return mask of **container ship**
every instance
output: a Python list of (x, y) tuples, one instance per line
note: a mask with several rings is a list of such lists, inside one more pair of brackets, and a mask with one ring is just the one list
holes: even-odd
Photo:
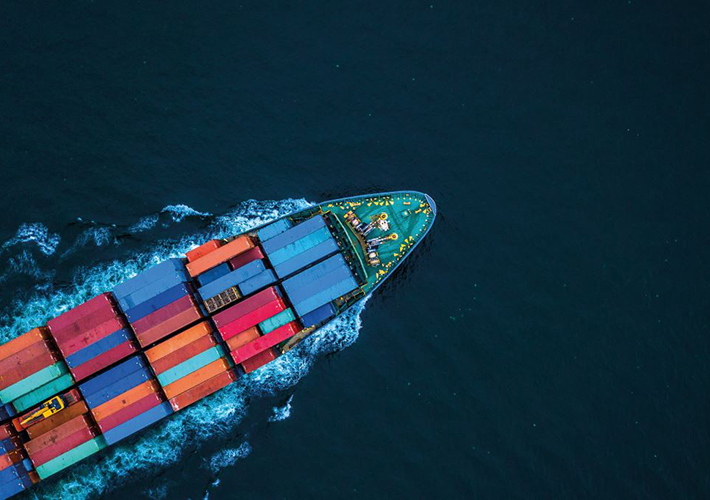
[(385, 281), (428, 233), (436, 217), (435, 203), (424, 193), (402, 191), (339, 199), (314, 205), (228, 239), (207, 241), (181, 258), (172, 258), (147, 269), (98, 296), (71, 309), (0, 346), (0, 499), (11, 497), (89, 457), (134, 435), (270, 363), (372, 292)]

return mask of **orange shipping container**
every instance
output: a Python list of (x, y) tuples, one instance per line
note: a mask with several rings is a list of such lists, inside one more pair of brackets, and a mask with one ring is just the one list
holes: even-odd
[(48, 337), (50, 333), (46, 327), (34, 328), (28, 332), (21, 335), (4, 344), (0, 345), (0, 359), (4, 359), (13, 354), (17, 353), (35, 343)]
[(186, 267), (191, 276), (194, 277), (220, 264), (253, 247), (254, 245), (249, 236), (244, 235), (236, 238), (230, 242), (194, 261), (187, 264)]
[(233, 371), (229, 370), (207, 380), (187, 391), (171, 399), (170, 402), (174, 410), (178, 411), (199, 400), (211, 394), (235, 381), (236, 377)]
[(186, 253), (186, 255), (188, 262), (194, 261), (204, 256), (222, 246), (221, 240), (211, 240), (198, 247)]
[(11, 355), (4, 359), (0, 360), (0, 373), (4, 373), (18, 368), (25, 364), (29, 363), (37, 357), (50, 351), (48, 344), (44, 341), (40, 341), (34, 343), (18, 352)]
[(190, 308), (163, 322), (141, 333), (136, 335), (142, 347), (144, 347), (153, 343), (161, 339), (202, 318), (202, 312), (195, 306), (191, 306)]
[(53, 446), (57, 442), (74, 433), (90, 427), (90, 421), (86, 415), (80, 415), (47, 432), (40, 436), (25, 443), (25, 448), (30, 455), (34, 454), (43, 449), (49, 446)]
[(168, 398), (174, 397), (225, 371), (230, 367), (229, 363), (225, 358), (221, 358), (164, 387), (164, 390)]
[(229, 351), (233, 351), (242, 346), (260, 337), (260, 333), (257, 326), (254, 326), (228, 339), (226, 343), (229, 348)]
[(97, 420), (101, 420), (131, 404), (151, 394), (159, 394), (159, 385), (153, 380), (148, 380), (137, 386), (106, 402), (92, 409), (91, 412)]
[(204, 336), (212, 333), (212, 329), (207, 321), (203, 321), (173, 337), (160, 343), (144, 352), (149, 361), (152, 363), (165, 356), (198, 339)]
[(67, 422), (78, 416), (88, 412), (88, 407), (84, 401), (80, 401), (62, 410), (48, 418), (37, 423), (27, 428), (27, 432), (31, 440), (34, 439)]

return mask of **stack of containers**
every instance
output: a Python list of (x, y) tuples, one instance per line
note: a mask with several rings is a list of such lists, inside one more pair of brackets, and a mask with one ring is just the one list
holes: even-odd
[(178, 411), (233, 382), (236, 378), (230, 361), (214, 337), (212, 328), (208, 322), (204, 321), (149, 349), (145, 353), (173, 409)]
[(0, 346), (0, 402), (6, 405), (6, 412), (10, 413), (23, 411), (69, 387), (74, 383), (67, 366), (52, 343), (49, 330), (45, 327), (34, 329)]
[(283, 278), (294, 273), (315, 262), (339, 250), (338, 245), (321, 215), (317, 215), (293, 227), (262, 241), (262, 246), (279, 278)]
[(33, 470), (32, 463), (27, 459), (19, 438), (16, 434), (15, 430), (8, 424), (0, 425), (0, 499), (4, 500), (24, 490), (33, 484), (39, 481), (39, 478)]
[(75, 396), (71, 399), (65, 396), (66, 400), (71, 401), (65, 408), (47, 418), (27, 427), (26, 431), (30, 439), (24, 445), (35, 468), (40, 478), (44, 479), (105, 448), (106, 444), (104, 440), (100, 435), (85, 403), (77, 392), (73, 391)]
[(132, 354), (138, 350), (132, 333), (127, 326), (123, 316), (116, 306), (110, 293), (104, 293), (76, 307), (49, 321), (48, 326), (75, 379), (79, 381)]
[[(242, 368), (248, 373), (276, 357), (269, 346), (254, 350), (254, 346), (239, 352), (236, 358), (234, 352), (260, 339), (261, 332), (258, 326), (261, 325), (270, 332), (280, 330), (261, 345), (266, 345), (270, 340), (283, 337), (288, 338), (298, 331), (297, 325), (292, 321), (295, 317), (291, 311), (287, 309), (276, 287), (270, 287), (249, 297), (212, 317), (218, 328), (221, 338), (226, 342), (236, 362), (242, 364)], [(266, 321), (275, 318), (270, 322)]]
[(336, 254), (324, 261), (284, 281), (283, 286), (298, 316), (303, 320), (304, 324), (310, 324), (313, 320), (306, 315), (315, 311), (322, 315), (326, 310), (317, 311), (335, 299), (355, 290), (358, 286), (349, 267), (341, 254)]
[(169, 259), (114, 287), (113, 292), (130, 323), (141, 346), (145, 347), (186, 326), (202, 318), (202, 311), (193, 297), (193, 290), (181, 259)]
[(112, 445), (174, 412), (165, 398), (144, 357), (138, 354), (79, 386), (92, 415), (96, 420), (107, 444)]
[[(255, 260), (206, 283), (197, 290), (204, 301), (206, 301), (232, 287), (238, 287), (241, 295), (247, 295), (257, 289), (272, 283), (276, 280), (273, 271), (265, 269), (263, 260)], [(219, 268), (215, 268), (207, 273), (209, 273)], [(257, 281), (253, 281), (256, 277)]]

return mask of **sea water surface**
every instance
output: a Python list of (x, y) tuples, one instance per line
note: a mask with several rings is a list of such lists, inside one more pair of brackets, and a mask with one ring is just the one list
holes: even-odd
[(0, 171), (2, 175), (0, 234), (0, 337), (8, 339), (162, 259), (177, 255), (210, 236), (232, 234), (313, 202), (363, 193), (416, 188), (437, 200), (439, 218), (425, 242), (365, 304), (276, 364), (33, 490), (26, 498), (644, 498), (710, 498), (710, 203), (710, 101), (710, 13), (706, 4), (647, 1), (542, 2), (395, 1), (391, 2), (131, 0), (77, 2), (17, 2), (4, 4), (0, 17)]

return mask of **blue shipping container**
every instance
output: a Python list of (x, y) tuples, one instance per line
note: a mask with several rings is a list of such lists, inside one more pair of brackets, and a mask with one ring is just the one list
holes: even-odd
[(331, 271), (337, 268), (347, 264), (341, 254), (336, 254), (321, 262), (284, 281), (283, 285), (288, 294), (289, 289), (296, 289), (308, 284)]
[(236, 286), (242, 282), (262, 272), (265, 268), (262, 260), (255, 260), (204, 286), (197, 290), (204, 301), (230, 288)]
[(301, 269), (326, 256), (339, 250), (337, 243), (331, 238), (291, 258), (280, 264), (274, 266), (275, 271), (281, 279)]
[(128, 329), (124, 328), (115, 332), (84, 348), (67, 357), (66, 361), (69, 367), (74, 368), (123, 343), (134, 338), (132, 332)]
[(95, 393), (128, 375), (139, 370), (144, 370), (148, 368), (147, 363), (142, 355), (138, 354), (124, 361), (107, 371), (79, 385), (79, 388), (85, 397)]
[(276, 281), (276, 277), (274, 273), (271, 269), (265, 269), (265, 270), (255, 276), (254, 276), (239, 284), (239, 289), (242, 296), (248, 295), (275, 282)]
[(4, 454), (13, 450), (17, 448), (15, 446), (14, 444), (10, 438), (7, 438), (1, 441), (0, 442), (0, 454)]
[(352, 278), (352, 274), (349, 267), (342, 265), (337, 268), (324, 275), (317, 278), (306, 285), (298, 288), (289, 290), (288, 295), (292, 303), (299, 303), (312, 296), (348, 278)]
[(274, 237), (284, 232), (293, 226), (292, 222), (288, 219), (284, 218), (285, 219), (280, 219), (265, 227), (259, 230), (257, 234), (261, 242), (263, 242)]
[(131, 324), (163, 307), (172, 303), (191, 292), (191, 288), (189, 284), (185, 283), (180, 283), (162, 292), (134, 307), (124, 312)]
[(103, 434), (106, 441), (110, 446), (125, 438), (147, 427), (161, 419), (173, 413), (173, 409), (169, 403), (166, 402), (152, 408), (141, 414), (107, 431)]
[(11, 497), (32, 486), (33, 484), (29, 477), (27, 475), (12, 479), (4, 483), (0, 483), (0, 499), (4, 500)]
[(308, 313), (301, 317), (304, 328), (321, 324), (335, 316), (335, 309), (330, 301), (327, 303)]
[(16, 479), (26, 476), (28, 472), (22, 463), (12, 464), (5, 469), (0, 472), (0, 485)]
[(301, 317), (323, 305), (357, 288), (357, 284), (353, 278), (350, 277), (325, 290), (310, 297), (298, 304), (294, 304), (294, 308), (299, 316)]
[(280, 264), (297, 255), (304, 252), (317, 245), (332, 238), (332, 236), (328, 228), (321, 228), (269, 254), (269, 260), (273, 265)]
[(112, 399), (145, 382), (154, 378), (151, 372), (147, 369), (140, 369), (114, 382), (108, 386), (92, 394), (85, 397), (85, 401), (90, 408), (94, 408)]
[(163, 277), (163, 276), (172, 274), (175, 272), (185, 272), (185, 268), (180, 258), (173, 258), (151, 267), (140, 273), (136, 276), (115, 286), (112, 291), (117, 298), (121, 298), (130, 294)]
[(317, 230), (327, 226), (321, 215), (317, 215), (270, 239), (262, 243), (262, 246), (266, 253), (269, 254)]
[(118, 299), (119, 304), (124, 311), (131, 309), (167, 290), (181, 283), (188, 282), (189, 278), (184, 273), (178, 272), (174, 272), (159, 279), (125, 296)]
[(230, 265), (226, 262), (219, 265), (197, 276), (197, 279), (200, 285), (203, 286), (227, 274), (231, 271)]

